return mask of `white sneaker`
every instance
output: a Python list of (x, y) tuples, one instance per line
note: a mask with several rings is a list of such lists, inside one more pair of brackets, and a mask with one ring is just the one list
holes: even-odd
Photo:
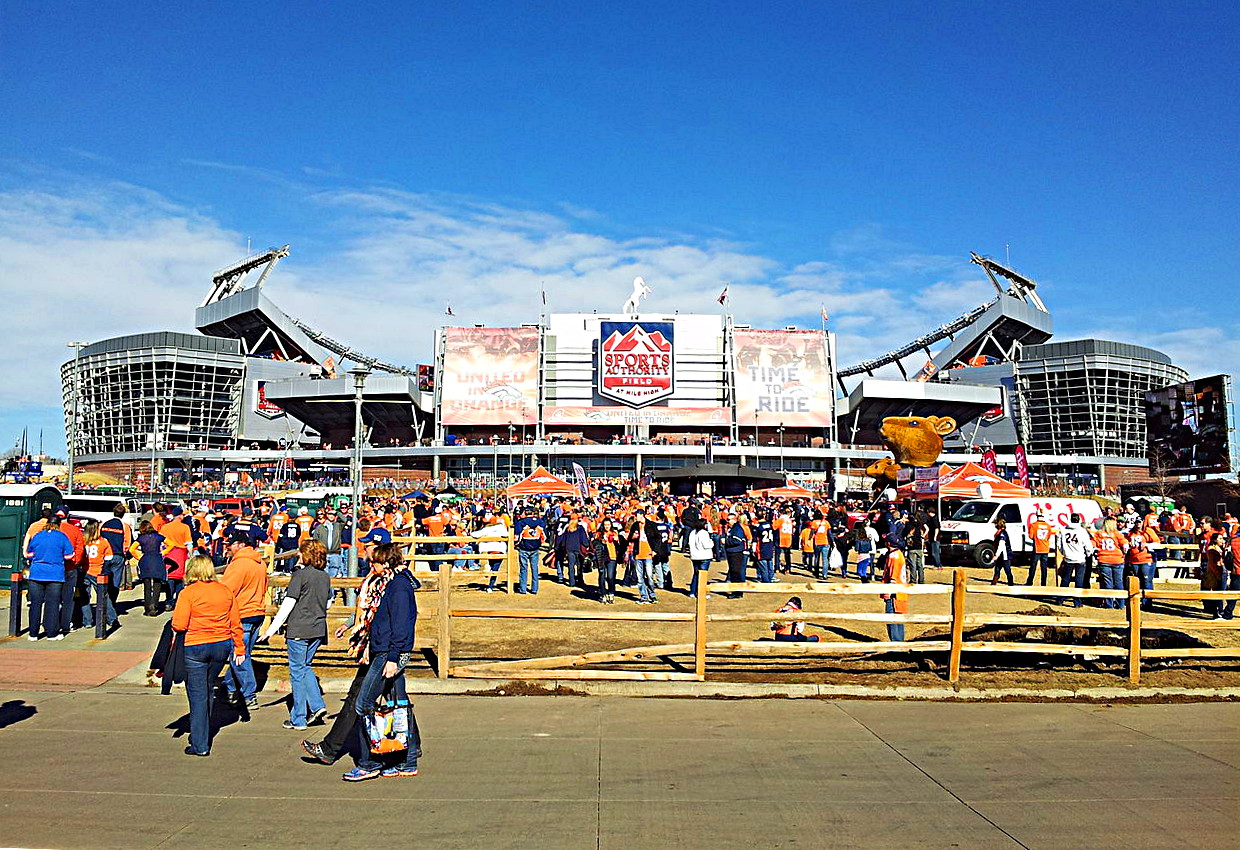
[(65, 636), (63, 634), (59, 634), (52, 637), (47, 638), (48, 640), (53, 641), (58, 641), (63, 640)]
[(27, 640), (33, 642), (38, 641), (42, 638), (32, 635), (28, 635)]

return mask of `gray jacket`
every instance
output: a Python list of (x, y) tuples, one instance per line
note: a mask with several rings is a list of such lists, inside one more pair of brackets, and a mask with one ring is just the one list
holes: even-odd
[(324, 545), (328, 553), (332, 554), (340, 552), (344, 525), (340, 521), (332, 522), (323, 521), (317, 524), (311, 531), (311, 537)]

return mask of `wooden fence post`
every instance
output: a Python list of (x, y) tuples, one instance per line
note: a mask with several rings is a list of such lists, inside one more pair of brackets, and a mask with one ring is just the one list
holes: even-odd
[(451, 562), (440, 562), (438, 574), (439, 589), (438, 598), (439, 611), (438, 616), (438, 634), (436, 650), (436, 654), (438, 661), (438, 678), (444, 679), (448, 678), (449, 673), (451, 650), (451, 611), (452, 567)]
[(1142, 594), (1139, 577), (1129, 575), (1127, 582), (1127, 613), (1129, 628), (1128, 663), (1128, 681), (1133, 684), (1138, 684), (1140, 679), (1141, 663), (1141, 602)]
[(698, 571), (698, 592), (695, 602), (695, 618), (694, 657), (695, 674), (699, 681), (705, 681), (708, 608), (707, 603), (708, 593), (706, 587), (706, 571)]
[(963, 629), (965, 613), (965, 601), (967, 577), (964, 570), (958, 568), (953, 570), (953, 585), (951, 597), (952, 612), (951, 617), (951, 631), (949, 657), (949, 682), (955, 683), (959, 680), (961, 662), (963, 638)]

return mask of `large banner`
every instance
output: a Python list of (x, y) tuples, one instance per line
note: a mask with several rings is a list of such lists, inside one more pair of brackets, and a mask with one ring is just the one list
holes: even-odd
[(797, 427), (830, 427), (833, 412), (834, 390), (827, 360), (825, 333), (819, 330), (786, 331), (736, 330), (733, 336), (736, 353), (737, 424), (743, 428), (756, 422), (768, 426), (779, 424)]
[(444, 353), (443, 369), (437, 376), (441, 394), (441, 422), (454, 425), (536, 425), (538, 407), (539, 333), (537, 328), (444, 328)]
[(549, 426), (568, 425), (616, 426), (635, 425), (677, 426), (686, 425), (723, 427), (731, 424), (731, 418), (729, 408), (680, 408), (653, 406), (635, 410), (626, 406), (598, 407), (549, 406), (544, 409), (545, 424)]
[(1231, 458), (1228, 390), (1231, 379), (1226, 374), (1173, 385), (1144, 395), (1147, 420), (1151, 477), (1157, 478), (1177, 475), (1226, 473), (1231, 471)]

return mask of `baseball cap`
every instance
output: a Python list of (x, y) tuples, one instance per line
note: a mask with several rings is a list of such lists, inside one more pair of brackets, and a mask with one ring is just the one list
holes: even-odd
[(228, 544), (232, 544), (237, 543), (245, 545), (250, 545), (252, 542), (250, 535), (242, 531), (233, 531), (228, 535), (227, 540)]
[(56, 508), (54, 515), (65, 518), (69, 517), (69, 510), (66, 505), (61, 505)]
[(242, 508), (242, 512), (241, 512), (243, 516), (251, 516), (253, 513), (253, 509), (247, 506)]

